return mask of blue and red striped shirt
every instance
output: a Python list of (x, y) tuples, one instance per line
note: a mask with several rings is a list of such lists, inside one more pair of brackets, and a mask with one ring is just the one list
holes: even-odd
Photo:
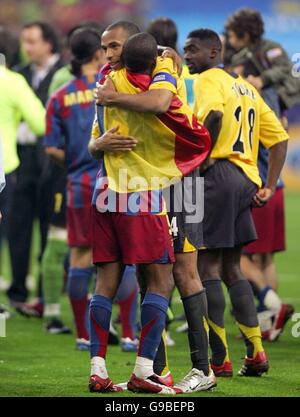
[(76, 78), (63, 86), (50, 97), (47, 107), (47, 121), (46, 134), (44, 140), (44, 146), (59, 148), (65, 150), (65, 162), (68, 170), (67, 201), (68, 207), (78, 208), (90, 205), (91, 201), (92, 191), (95, 184), (96, 177), (99, 162), (93, 159), (89, 153), (88, 148), (95, 111), (95, 105), (93, 94), (96, 85), (97, 75), (89, 78), (85, 76)]

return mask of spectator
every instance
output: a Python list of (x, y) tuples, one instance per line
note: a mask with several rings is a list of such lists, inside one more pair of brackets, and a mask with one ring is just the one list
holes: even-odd
[[(32, 235), (33, 221), (36, 215), (39, 219), (40, 245), (40, 260), (46, 244), (48, 223), (49, 191), (49, 184), (53, 170), (51, 165), (44, 151), (40, 141), (26, 123), (21, 125), (18, 137), (19, 141), (18, 150), (20, 165), (16, 173), (16, 185), (12, 199), (12, 213), (18, 212), (18, 216), (9, 216), (9, 230), (8, 235), (13, 277), (12, 283), (8, 291), (8, 295), (12, 304), (16, 306), (26, 300), (28, 293), (25, 283), (28, 272)], [(23, 75), (28, 83), (45, 106), (48, 96), (48, 91), (53, 75), (63, 64), (59, 54), (59, 45), (58, 38), (52, 27), (46, 23), (40, 22), (33, 22), (24, 26), (21, 35), (21, 45), (29, 60), (29, 64), (18, 68), (18, 72)], [(37, 121), (37, 116), (26, 102), (24, 103)], [(22, 237), (20, 240), (20, 230), (22, 230)]]

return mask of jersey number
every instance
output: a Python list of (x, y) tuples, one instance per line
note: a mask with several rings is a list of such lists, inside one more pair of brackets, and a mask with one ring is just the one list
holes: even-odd
[[(233, 150), (234, 152), (245, 153), (245, 149), (243, 140), (242, 139), (242, 130), (241, 117), (242, 109), (240, 105), (236, 110), (234, 114), (237, 121), (238, 122), (240, 123), (240, 127), (239, 131), (238, 136), (233, 146)], [(253, 132), (255, 120), (255, 112), (253, 108), (250, 108), (248, 112), (248, 121), (249, 127), (248, 138), (250, 147), (252, 150), (252, 142)]]
[(172, 220), (170, 226), (172, 233), (173, 237), (177, 237), (178, 234), (177, 219), (176, 217), (172, 217)]

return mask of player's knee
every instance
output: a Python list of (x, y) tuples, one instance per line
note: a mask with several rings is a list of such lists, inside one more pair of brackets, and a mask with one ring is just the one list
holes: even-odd
[(92, 260), (92, 252), (90, 248), (81, 248), (77, 247), (79, 248), (71, 248), (70, 259), (70, 263), (72, 267), (79, 268), (87, 268), (91, 266)]
[(236, 283), (236, 282), (241, 280), (245, 280), (245, 277), (243, 276), (241, 272), (240, 265), (236, 263), (225, 263), (223, 267), (222, 274), (222, 278), (226, 286), (229, 287)]
[(174, 287), (174, 280), (171, 274), (170, 275), (170, 276), (163, 279), (150, 279), (147, 284), (147, 292), (155, 293), (162, 296), (166, 298), (169, 298), (171, 294)]
[(202, 282), (210, 280), (220, 280), (221, 274), (220, 268), (218, 264), (212, 264), (210, 265), (201, 265), (203, 266), (199, 268), (199, 265), (198, 265), (200, 278)]
[(174, 280), (177, 287), (181, 288), (187, 285), (192, 281), (199, 280), (199, 277), (197, 269), (193, 265), (177, 264), (177, 262), (174, 266), (173, 271)]

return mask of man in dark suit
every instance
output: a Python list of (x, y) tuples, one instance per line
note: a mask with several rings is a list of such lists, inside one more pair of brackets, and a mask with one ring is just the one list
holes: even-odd
[[(18, 306), (18, 303), (26, 301), (28, 293), (26, 286), (26, 277), (28, 273), (33, 225), (33, 221), (37, 217), (39, 221), (40, 243), (40, 260), (46, 244), (47, 238), (49, 201), (51, 197), (50, 186), (54, 173), (53, 166), (44, 152), (41, 139), (36, 137), (30, 130), (27, 124), (22, 123), (19, 132), (18, 152), (20, 160), (20, 165), (17, 170), (17, 182), (14, 193), (11, 213), (9, 221), (9, 227), (8, 236), (13, 278), (7, 293), (12, 305)], [(22, 27), (21, 40), (22, 47), (29, 60), (29, 64), (15, 69), (23, 75), (45, 106), (48, 98), (48, 90), (54, 73), (64, 65), (59, 54), (59, 42), (56, 33), (49, 24), (41, 22), (33, 22)]]

